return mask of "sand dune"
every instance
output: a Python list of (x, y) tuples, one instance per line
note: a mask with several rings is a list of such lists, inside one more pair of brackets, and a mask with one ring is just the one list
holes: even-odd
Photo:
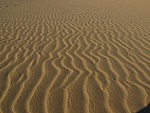
[(150, 7), (150, 2), (146, 0), (65, 0), (0, 0), (0, 113), (134, 113), (143, 108), (150, 102)]

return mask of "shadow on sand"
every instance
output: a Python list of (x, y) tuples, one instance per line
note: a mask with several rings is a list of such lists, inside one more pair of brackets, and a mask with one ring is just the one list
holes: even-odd
[(137, 113), (150, 113), (150, 102), (146, 107), (138, 111)]

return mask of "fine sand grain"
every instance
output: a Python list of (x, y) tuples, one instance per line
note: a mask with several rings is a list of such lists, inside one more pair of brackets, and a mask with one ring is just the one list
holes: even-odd
[(145, 107), (150, 101), (150, 6), (150, 0), (0, 0), (0, 113), (134, 113)]

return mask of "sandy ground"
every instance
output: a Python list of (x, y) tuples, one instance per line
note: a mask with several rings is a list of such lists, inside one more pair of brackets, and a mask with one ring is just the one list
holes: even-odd
[(150, 101), (150, 6), (150, 0), (0, 0), (0, 113), (134, 113), (146, 106)]

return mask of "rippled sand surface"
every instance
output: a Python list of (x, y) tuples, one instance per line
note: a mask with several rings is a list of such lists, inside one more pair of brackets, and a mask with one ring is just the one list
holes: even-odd
[(0, 113), (134, 113), (141, 109), (149, 103), (150, 103), (150, 6), (150, 0), (0, 0)]

